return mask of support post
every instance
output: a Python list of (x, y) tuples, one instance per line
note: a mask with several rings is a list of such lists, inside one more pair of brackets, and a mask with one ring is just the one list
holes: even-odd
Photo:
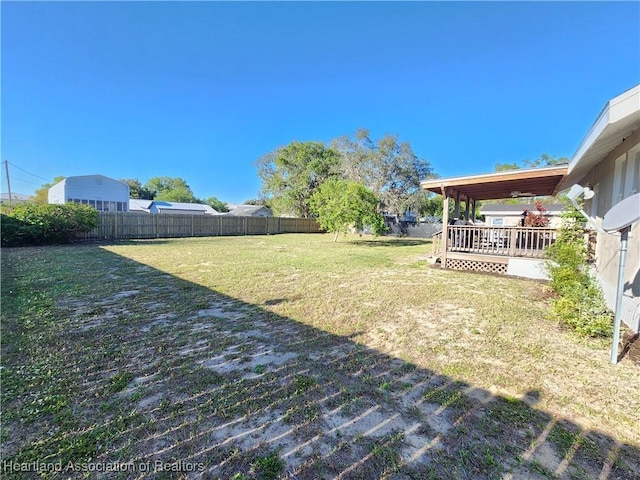
[(11, 190), (9, 173), (8, 162), (9, 161), (5, 160), (5, 166), (7, 185), (8, 189), (9, 201), (10, 206), (12, 202), (12, 197)]
[(621, 319), (623, 292), (624, 292), (624, 272), (625, 268), (628, 237), (630, 226), (626, 226), (621, 232), (619, 265), (618, 274), (618, 281), (617, 285), (615, 309), (614, 322), (614, 327), (610, 360), (612, 365), (616, 365), (618, 362), (618, 347), (620, 336)]
[(509, 248), (508, 252), (509, 256), (514, 257), (516, 252), (516, 248), (517, 238), (518, 228), (516, 227), (511, 227), (511, 229), (509, 235)]
[(470, 201), (468, 197), (466, 197), (465, 202), (465, 222), (468, 224), (470, 216)]
[(459, 220), (460, 216), (460, 192), (456, 192), (455, 205), (454, 210), (454, 214), (455, 220)]
[(449, 200), (448, 193), (445, 188), (442, 188), (443, 202), (442, 228), (441, 251), (441, 266), (446, 268), (446, 261), (448, 246), (448, 233), (449, 211)]
[(473, 199), (471, 201), (471, 219), (474, 223), (475, 225), (476, 215), (476, 201), (477, 200)]

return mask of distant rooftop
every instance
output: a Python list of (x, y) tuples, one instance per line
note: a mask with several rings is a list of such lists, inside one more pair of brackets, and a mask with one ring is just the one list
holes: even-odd
[(251, 216), (255, 213), (264, 209), (271, 214), (271, 211), (266, 206), (260, 205), (248, 205), (228, 204), (229, 212), (227, 214), (237, 216)]
[(131, 199), (129, 201), (129, 211), (140, 211), (149, 212), (154, 207), (160, 210), (168, 210), (202, 212), (206, 214), (213, 215), (220, 214), (217, 211), (207, 204), (172, 202), (153, 200)]
[[(29, 201), (31, 197), (28, 195), (12, 192), (11, 195), (11, 200), (13, 201), (20, 202), (24, 202)], [(0, 193), (0, 201), (9, 201), (9, 196), (8, 192), (2, 192), (4, 193)]]

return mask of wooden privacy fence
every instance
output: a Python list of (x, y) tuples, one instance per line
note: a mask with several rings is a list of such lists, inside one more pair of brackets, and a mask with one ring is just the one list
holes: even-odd
[(245, 217), (217, 215), (152, 214), (127, 212), (99, 212), (99, 226), (84, 234), (78, 236), (87, 239), (128, 239), (212, 236), (224, 236), (257, 235), (287, 233), (320, 233), (319, 226), (315, 219), (305, 218), (259, 217)]

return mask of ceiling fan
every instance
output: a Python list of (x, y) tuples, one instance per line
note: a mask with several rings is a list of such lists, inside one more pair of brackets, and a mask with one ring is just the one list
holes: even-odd
[(513, 198), (532, 197), (536, 195), (530, 192), (512, 191), (511, 193), (511, 197)]

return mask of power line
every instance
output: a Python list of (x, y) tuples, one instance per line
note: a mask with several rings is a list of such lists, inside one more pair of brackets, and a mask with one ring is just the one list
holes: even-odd
[(20, 167), (12, 163), (13, 162), (6, 162), (15, 168), (16, 168), (28, 174), (45, 181), (45, 182), (50, 183), (51, 181), (50, 179), (46, 179), (40, 176), (27, 171)]
[(17, 180), (22, 182), (27, 183), (38, 186), (40, 186), (40, 184), (32, 181), (23, 179), (19, 177), (15, 177), (15, 175), (13, 175), (12, 178), (13, 180)]

